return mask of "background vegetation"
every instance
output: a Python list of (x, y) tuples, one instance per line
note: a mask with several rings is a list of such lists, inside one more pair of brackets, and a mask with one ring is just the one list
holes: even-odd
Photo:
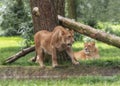
[[(24, 47), (27, 47), (33, 44), (33, 33), (34, 33), (33, 29), (31, 13), (29, 4), (29, 0), (0, 0), (0, 51), (0, 65), (3, 66), (3, 63), (6, 58), (14, 54), (20, 50)], [(120, 1), (118, 0), (70, 0), (66, 0), (66, 8), (65, 12), (67, 17), (75, 19), (76, 21), (84, 23), (96, 28), (97, 29), (103, 30), (107, 32), (108, 33), (114, 34), (118, 36), (120, 36)], [(0, 80), (0, 86), (16, 86), (16, 84), (19, 86), (69, 86), (98, 86), (119, 86), (120, 82), (120, 75), (115, 75), (113, 76), (86, 76), (82, 76), (77, 78), (61, 79), (56, 80), (52, 79), (46, 80), (13, 80)], [(96, 44), (99, 49), (100, 54), (101, 58), (96, 60), (79, 61), (81, 65), (100, 67), (120, 67), (120, 49), (117, 48), (97, 41)], [(36, 54), (33, 52), (11, 64), (7, 64), (6, 66), (10, 65), (11, 66), (32, 66), (39, 65), (28, 61), (28, 60)], [(83, 47), (83, 36), (77, 33), (76, 32), (75, 39), (78, 40), (74, 43), (73, 48), (74, 51), (78, 51), (82, 49)], [(73, 11), (70, 12), (68, 9), (69, 5), (72, 7)], [(47, 66), (51, 65), (51, 62), (47, 63), (46, 64)], [(68, 4), (72, 1), (73, 5)], [(66, 64), (70, 65), (72, 64), (68, 63)], [(69, 15), (69, 14), (73, 14), (74, 15)]]
[[(120, 24), (120, 12), (119, 7), (120, 3), (119, 0), (114, 0), (116, 1), (110, 0), (74, 0), (65, 0), (66, 2), (66, 6), (65, 13), (67, 17), (72, 18), (78, 21), (78, 22), (82, 22), (98, 29), (104, 30), (105, 31), (109, 33), (112, 33), (116, 35), (120, 36), (120, 30), (119, 32), (120, 27), (119, 22)], [(31, 40), (33, 39), (33, 28), (32, 21), (31, 12), (29, 4), (29, 0), (11, 0), (13, 1), (5, 0), (1, 0), (0, 3), (0, 35), (3, 36), (7, 36), (20, 35), (24, 38), (23, 43), (23, 45), (27, 46), (27, 47), (32, 44)], [(82, 36), (81, 36), (78, 34), (75, 35), (75, 36), (77, 40), (81, 40)]]

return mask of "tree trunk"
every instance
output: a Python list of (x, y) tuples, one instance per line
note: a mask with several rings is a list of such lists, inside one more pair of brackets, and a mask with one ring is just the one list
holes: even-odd
[(63, 16), (58, 16), (59, 21), (62, 22), (63, 25), (76, 31), (80, 33), (90, 37), (99, 41), (101, 41), (110, 45), (112, 45), (116, 47), (120, 48), (120, 37), (106, 33), (107, 32), (101, 31), (100, 30), (90, 27), (90, 26), (79, 23), (67, 18), (61, 17)]
[(57, 15), (54, 8), (53, 4), (54, 3), (49, 1), (51, 0), (30, 0), (31, 5), (31, 9), (35, 8), (33, 7), (38, 7), (39, 8), (40, 16), (37, 16), (37, 17), (34, 15), (32, 15), (34, 28), (35, 33), (41, 30), (45, 30), (52, 31), (54, 27), (58, 24)]
[(65, 16), (65, 0), (53, 0), (54, 4), (53, 2), (55, 9), (56, 13), (59, 15)]
[(75, 19), (77, 19), (76, 16), (76, 9), (75, 0), (66, 0), (66, 9), (67, 15), (65, 15), (69, 18), (77, 20)]
[[(30, 0), (31, 5), (31, 9), (35, 8), (33, 7), (38, 7), (39, 9), (40, 16), (35, 16), (37, 15), (32, 14), (34, 29), (35, 33), (38, 31), (42, 30), (46, 30), (51, 31), (55, 28), (54, 27), (58, 25), (59, 23), (57, 16), (59, 14), (64, 16), (64, 12), (65, 4), (64, 0)], [(58, 53), (58, 59), (62, 60), (66, 60), (68, 56), (66, 53), (67, 52), (61, 52), (63, 53)]]

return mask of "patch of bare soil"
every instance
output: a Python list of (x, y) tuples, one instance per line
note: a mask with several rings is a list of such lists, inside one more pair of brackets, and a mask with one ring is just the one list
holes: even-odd
[(42, 69), (38, 66), (24, 66), (26, 67), (20, 66), (21, 67), (16, 66), (12, 67), (14, 66), (3, 66), (5, 67), (1, 66), (0, 69), (0, 79), (9, 79), (7, 78), (13, 79), (11, 78), (16, 79), (37, 79), (46, 78), (44, 79), (49, 78), (62, 78), (75, 77), (79, 76), (94, 75), (109, 76), (120, 74), (120, 67), (104, 67), (90, 66), (86, 66), (80, 65), (78, 66), (62, 66), (58, 68), (55, 68), (47, 67), (43, 69)]

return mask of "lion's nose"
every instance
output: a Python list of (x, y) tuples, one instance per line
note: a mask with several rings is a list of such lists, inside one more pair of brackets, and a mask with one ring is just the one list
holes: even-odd
[(87, 47), (85, 47), (84, 50), (88, 52), (89, 52), (89, 51)]

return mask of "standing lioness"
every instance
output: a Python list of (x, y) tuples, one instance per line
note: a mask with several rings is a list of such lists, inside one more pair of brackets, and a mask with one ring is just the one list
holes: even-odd
[(44, 53), (48, 53), (48, 54), (52, 55), (52, 66), (54, 67), (58, 66), (57, 59), (56, 51), (61, 51), (66, 50), (67, 53), (71, 58), (73, 64), (79, 64), (79, 62), (76, 62), (74, 56), (72, 49), (73, 48), (71, 48), (74, 41), (74, 32), (69, 30), (66, 30), (64, 27), (60, 26), (56, 26), (52, 32), (46, 31), (47, 30), (42, 30), (36, 33), (34, 37), (35, 45), (36, 54), (37, 62), (41, 65), (39, 66), (44, 67), (43, 59), (44, 57)]

